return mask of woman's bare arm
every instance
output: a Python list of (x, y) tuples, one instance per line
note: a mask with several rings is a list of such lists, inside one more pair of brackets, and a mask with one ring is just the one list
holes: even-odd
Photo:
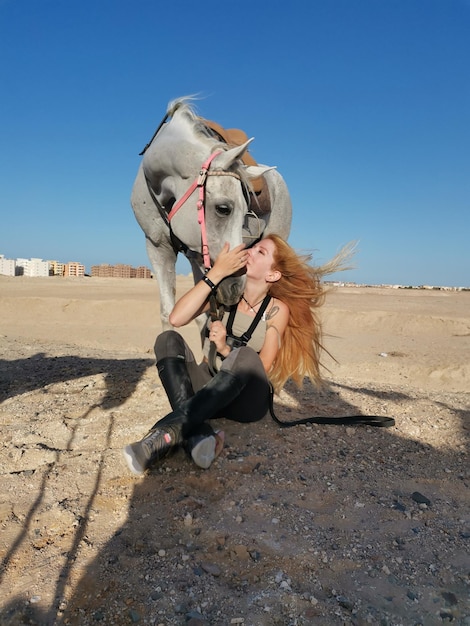
[[(175, 327), (180, 327), (186, 325), (203, 312), (208, 310), (209, 306), (208, 300), (211, 293), (211, 286), (202, 280), (197, 283), (185, 294), (177, 301), (169, 317), (170, 324)], [(246, 264), (247, 256), (244, 243), (237, 246), (230, 250), (228, 242), (226, 243), (216, 260), (213, 266), (206, 275), (209, 280), (216, 286), (225, 278), (244, 268)]]
[(272, 366), (279, 350), (283, 335), (288, 323), (289, 317), (289, 309), (287, 305), (276, 299), (268, 314), (268, 321), (266, 335), (264, 343), (259, 355), (265, 370), (268, 374)]

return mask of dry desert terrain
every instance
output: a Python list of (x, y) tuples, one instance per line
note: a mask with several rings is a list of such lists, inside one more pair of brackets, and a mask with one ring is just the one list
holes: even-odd
[[(157, 287), (151, 280), (29, 278), (0, 276), (0, 625), (90, 624), (217, 625), (430, 625), (447, 623), (470, 626), (470, 474), (468, 448), (470, 433), (470, 292), (461, 292), (341, 287), (330, 293), (322, 310), (326, 346), (337, 361), (325, 356), (325, 388), (318, 390), (306, 383), (301, 391), (289, 385), (275, 401), (276, 414), (284, 421), (313, 415), (338, 416), (360, 413), (395, 417), (394, 427), (315, 425), (280, 428), (269, 416), (254, 425), (219, 421), (227, 436), (224, 450), (208, 471), (196, 468), (180, 450), (140, 479), (129, 474), (120, 454), (124, 445), (140, 437), (169, 407), (154, 366), (153, 342), (160, 329)], [(195, 325), (183, 330), (196, 352), (200, 349)], [(190, 286), (190, 278), (178, 277), (179, 292)]]

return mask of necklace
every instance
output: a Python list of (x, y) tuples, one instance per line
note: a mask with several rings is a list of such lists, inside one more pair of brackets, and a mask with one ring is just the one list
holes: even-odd
[(255, 308), (256, 307), (263, 302), (263, 301), (266, 296), (266, 295), (259, 301), (256, 304), (252, 305), (248, 302), (246, 298), (242, 294), (242, 299), (248, 306), (250, 310), (254, 313), (256, 313)]

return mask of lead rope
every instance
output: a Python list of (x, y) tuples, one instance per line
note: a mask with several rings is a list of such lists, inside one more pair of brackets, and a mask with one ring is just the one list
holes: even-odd
[(305, 418), (299, 420), (287, 421), (282, 421), (275, 415), (273, 402), (274, 390), (270, 383), (269, 404), (269, 408), (270, 414), (274, 421), (282, 428), (291, 427), (304, 424), (314, 424), (347, 425), (356, 425), (361, 424), (376, 427), (391, 427), (395, 425), (394, 418), (382, 416), (368, 416), (360, 415), (336, 417), (327, 417), (317, 416)]

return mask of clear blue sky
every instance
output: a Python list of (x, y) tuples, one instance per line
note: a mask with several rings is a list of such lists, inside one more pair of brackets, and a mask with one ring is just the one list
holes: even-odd
[[(228, 127), (239, 127), (255, 138), (250, 151), (258, 162), (277, 166), (290, 188), (295, 213), (289, 242), (300, 251), (313, 251), (315, 261), (324, 262), (349, 240), (360, 240), (355, 269), (342, 277), (359, 282), (470, 286), (470, 0), (289, 0), (221, 2), (129, 0), (0, 0), (1, 116), (0, 252), (8, 258), (27, 257), (83, 262), (87, 269), (98, 263), (149, 265), (143, 237), (128, 202), (142, 150), (163, 116), (169, 99), (198, 92), (204, 98), (197, 103), (199, 113)], [(186, 263), (178, 264), (180, 271), (187, 271)]]

